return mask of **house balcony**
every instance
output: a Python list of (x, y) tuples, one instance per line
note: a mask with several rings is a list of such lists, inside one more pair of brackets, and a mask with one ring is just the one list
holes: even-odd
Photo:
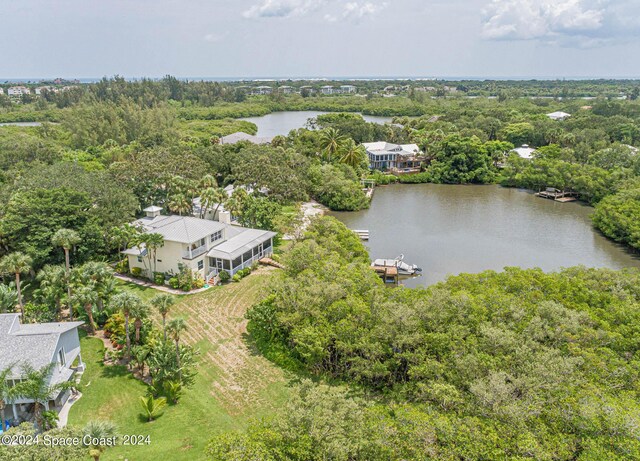
[(186, 250), (183, 251), (182, 255), (183, 259), (191, 260), (196, 258), (207, 252), (207, 248), (206, 244), (198, 247), (194, 249)]

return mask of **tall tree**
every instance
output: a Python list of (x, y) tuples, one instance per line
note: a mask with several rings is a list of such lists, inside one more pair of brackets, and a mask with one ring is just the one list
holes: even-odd
[(40, 286), (35, 294), (43, 301), (55, 305), (58, 318), (61, 318), (62, 300), (65, 295), (66, 289), (67, 288), (65, 267), (56, 265), (45, 265), (40, 271), (37, 276)]
[(15, 282), (18, 298), (18, 302), (21, 312), (24, 318), (24, 308), (21, 289), (21, 274), (27, 273), (31, 268), (32, 262), (32, 258), (28, 255), (18, 252), (14, 252), (3, 257), (0, 261), (0, 272), (13, 275), (15, 276)]
[(151, 299), (151, 304), (157, 309), (160, 314), (162, 318), (163, 334), (165, 342), (167, 338), (166, 318), (172, 306), (175, 302), (175, 298), (168, 294), (158, 294)]
[(331, 162), (337, 155), (346, 139), (339, 131), (334, 128), (328, 128), (320, 131), (320, 139), (324, 157), (327, 162)]
[(141, 298), (134, 294), (129, 292), (121, 292), (114, 296), (111, 301), (111, 307), (116, 310), (122, 312), (125, 322), (126, 350), (126, 357), (130, 359), (131, 353), (130, 326), (130, 317), (132, 316), (132, 312), (135, 313), (139, 305), (144, 304)]
[(65, 256), (65, 274), (67, 286), (67, 299), (70, 319), (73, 319), (73, 308), (71, 302), (72, 290), (71, 292), (70, 273), (70, 250), (81, 241), (80, 237), (78, 233), (71, 229), (67, 229), (63, 228), (58, 230), (52, 237), (52, 242), (55, 246), (59, 246), (63, 248)]
[(179, 380), (182, 381), (182, 374), (180, 360), (180, 345), (179, 345), (182, 333), (187, 330), (187, 325), (185, 320), (181, 318), (175, 318), (170, 321), (167, 327), (168, 332), (175, 344), (176, 352), (176, 361), (177, 363)]
[(343, 145), (340, 161), (354, 168), (355, 169), (363, 163), (363, 161), (366, 157), (366, 151), (363, 145), (357, 145), (352, 139), (348, 139)]
[(12, 375), (13, 365), (11, 365), (6, 368), (0, 370), (0, 430), (4, 430), (5, 415), (5, 410), (7, 403), (15, 398), (16, 394), (15, 387), (9, 385), (9, 379)]
[(85, 285), (82, 285), (76, 288), (72, 297), (72, 303), (75, 302), (79, 304), (85, 311), (88, 319), (90, 332), (91, 335), (95, 335), (95, 325), (93, 315), (93, 310), (94, 306), (97, 302), (98, 296), (95, 283), (91, 282)]

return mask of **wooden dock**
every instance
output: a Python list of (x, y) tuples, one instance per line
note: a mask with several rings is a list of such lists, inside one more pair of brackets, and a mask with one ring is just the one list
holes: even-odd
[(399, 277), (398, 272), (396, 267), (380, 266), (371, 266), (372, 268), (384, 282), (386, 284), (399, 285)]
[(369, 230), (352, 230), (353, 232), (357, 234), (360, 239), (364, 241), (368, 241), (369, 239)]
[(535, 194), (537, 196), (542, 198), (549, 199), (563, 203), (576, 201), (577, 199), (576, 197), (577, 193), (570, 191), (563, 191), (553, 188), (546, 188), (546, 189)]

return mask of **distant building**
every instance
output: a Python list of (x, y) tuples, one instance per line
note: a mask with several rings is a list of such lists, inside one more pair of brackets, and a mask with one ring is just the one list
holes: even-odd
[(294, 91), (293, 87), (284, 85), (286, 86), (280, 86), (277, 90), (283, 94), (292, 94)]
[(268, 95), (272, 94), (273, 90), (271, 86), (260, 86), (253, 88), (251, 93), (254, 95)]
[(0, 95), (3, 95), (4, 94), (4, 90), (1, 86), (0, 88)]
[(220, 144), (235, 144), (241, 141), (248, 141), (254, 144), (269, 144), (273, 141), (273, 137), (263, 136), (258, 136), (252, 135), (242, 132), (237, 132), (220, 138)]
[(324, 85), (326, 86), (322, 86), (320, 90), (322, 94), (326, 95), (330, 95), (334, 94), (335, 90), (333, 86), (329, 85)]
[(527, 159), (531, 159), (536, 151), (536, 149), (532, 148), (528, 145), (527, 144), (523, 144), (523, 145), (519, 147), (512, 150), (511, 152), (515, 152), (516, 153), (522, 158)]
[(552, 113), (546, 114), (550, 119), (558, 121), (564, 120), (572, 115), (561, 111), (557, 111)]
[(341, 85), (340, 88), (341, 93), (349, 94), (358, 92), (357, 91), (357, 87), (353, 85)]
[(8, 88), (8, 95), (10, 96), (19, 97), (23, 95), (31, 94), (31, 90), (27, 87), (23, 86), (16, 86)]
[(371, 169), (386, 171), (396, 174), (414, 173), (420, 171), (425, 159), (424, 155), (416, 144), (395, 144), (384, 142), (363, 143), (369, 159)]

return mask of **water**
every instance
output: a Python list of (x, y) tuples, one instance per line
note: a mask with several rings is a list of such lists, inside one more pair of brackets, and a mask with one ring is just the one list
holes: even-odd
[[(312, 111), (285, 111), (271, 113), (264, 116), (244, 118), (242, 120), (248, 121), (254, 123), (258, 128), (258, 135), (263, 136), (276, 136), (281, 135), (286, 136), (292, 130), (304, 127), (310, 118), (314, 118), (328, 112)], [(362, 115), (367, 122), (378, 123), (392, 122), (392, 117)]]
[(536, 267), (549, 271), (576, 265), (613, 268), (640, 267), (640, 259), (601, 235), (592, 226), (590, 218), (593, 209), (577, 202), (561, 203), (536, 197), (531, 192), (494, 186), (462, 186), (421, 184), (417, 185), (392, 185), (376, 189), (370, 209), (358, 212), (331, 213), (352, 229), (366, 229), (370, 231), (370, 240), (364, 244), (369, 248), (371, 258), (393, 258), (404, 253), (406, 262), (423, 268), (423, 276), (403, 282), (407, 286), (429, 285), (445, 279), (449, 274), (474, 273), (489, 269), (500, 270), (505, 266)]

